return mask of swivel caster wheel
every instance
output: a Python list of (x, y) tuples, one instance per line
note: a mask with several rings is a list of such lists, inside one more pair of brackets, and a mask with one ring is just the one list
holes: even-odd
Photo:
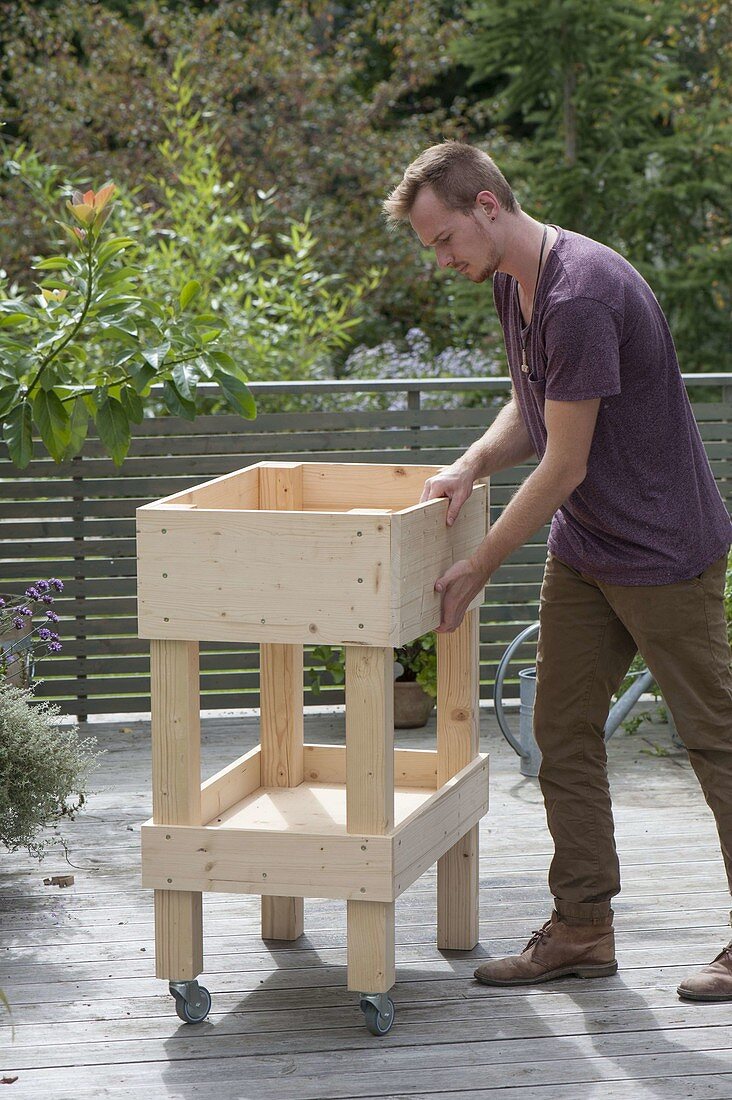
[(366, 1026), (370, 1033), (376, 1036), (386, 1035), (392, 1028), (395, 1017), (395, 1008), (393, 1002), (386, 994), (370, 995), (363, 994), (360, 1001), (360, 1008), (364, 1015)]
[(209, 1014), (212, 1002), (211, 995), (205, 987), (200, 986), (196, 980), (185, 982), (169, 982), (169, 989), (175, 1000), (177, 1016), (184, 1022), (194, 1024), (202, 1022)]

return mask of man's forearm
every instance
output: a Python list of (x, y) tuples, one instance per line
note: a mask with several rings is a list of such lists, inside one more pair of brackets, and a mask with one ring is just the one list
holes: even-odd
[(458, 461), (456, 465), (466, 466), (470, 468), (474, 478), (486, 477), (495, 472), (521, 464), (534, 456), (535, 452), (519, 408), (513, 397), (500, 411), (498, 415), (485, 434), (472, 445)]
[(491, 575), (510, 554), (521, 546), (550, 519), (583, 479), (583, 474), (542, 461), (521, 486), (471, 558), (476, 566), (487, 575)]

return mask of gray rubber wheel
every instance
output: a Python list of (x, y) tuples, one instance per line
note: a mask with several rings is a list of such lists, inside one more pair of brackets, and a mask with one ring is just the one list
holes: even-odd
[(211, 996), (208, 990), (200, 985), (199, 990), (202, 996), (202, 1004), (194, 1008), (179, 994), (174, 994), (177, 1014), (182, 1021), (191, 1024), (199, 1023), (206, 1019), (210, 1011), (212, 1002)]
[(393, 1025), (395, 1017), (395, 1010), (393, 1002), (389, 998), (388, 1003), (388, 1015), (381, 1015), (375, 1006), (371, 1002), (364, 1000), (360, 1001), (360, 1006), (365, 1018), (366, 1027), (374, 1036), (382, 1036), (388, 1033), (391, 1029)]

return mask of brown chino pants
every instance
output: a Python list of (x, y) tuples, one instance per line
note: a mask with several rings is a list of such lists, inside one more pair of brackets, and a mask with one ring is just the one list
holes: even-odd
[(723, 598), (726, 555), (694, 579), (669, 585), (643, 586), (608, 585), (581, 574), (549, 553), (541, 593), (534, 732), (543, 757), (539, 777), (555, 851), (548, 880), (558, 913), (568, 919), (602, 921), (620, 884), (603, 733), (612, 694), (617, 690), (638, 650), (657, 681), (717, 824), (729, 884), (732, 892), (732, 677)]

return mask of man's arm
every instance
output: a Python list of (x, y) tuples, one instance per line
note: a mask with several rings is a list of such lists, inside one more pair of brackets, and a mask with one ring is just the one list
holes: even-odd
[(503, 561), (546, 523), (586, 477), (588, 458), (601, 399), (593, 398), (585, 401), (569, 402), (546, 400), (544, 413), (547, 432), (547, 447), (542, 460), (520, 487), (473, 556), (476, 566), (489, 577)]
[(545, 524), (585, 478), (588, 459), (600, 403), (599, 397), (577, 402), (546, 401), (544, 413), (548, 436), (546, 451), (539, 464), (524, 482), (470, 559), (457, 562), (434, 584), (436, 591), (443, 593), (441, 622), (437, 632), (451, 632), (459, 626), (471, 601), (482, 589), (503, 560)]
[(454, 465), (470, 468), (474, 480), (523, 463), (536, 454), (516, 399), (512, 397), (510, 401), (503, 407), (484, 435), (472, 444), (465, 453)]
[(448, 497), (450, 501), (446, 519), (449, 526), (453, 524), (464, 502), (471, 494), (474, 481), (503, 469), (520, 464), (534, 455), (534, 449), (517, 402), (514, 396), (501, 410), (485, 434), (478, 440), (453, 464), (427, 480), (421, 498), (421, 503), (439, 497)]

